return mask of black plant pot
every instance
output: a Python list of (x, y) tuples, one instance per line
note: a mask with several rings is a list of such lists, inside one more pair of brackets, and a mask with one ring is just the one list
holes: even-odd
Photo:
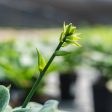
[(71, 93), (71, 87), (74, 82), (75, 84), (76, 78), (76, 74), (73, 72), (67, 72), (65, 73), (60, 73), (60, 79), (59, 77), (60, 81), (60, 90), (61, 96), (61, 100), (73, 100), (75, 96)]
[(93, 90), (94, 100), (95, 112), (112, 112), (112, 93), (106, 88), (105, 83), (106, 85), (106, 81), (102, 76), (99, 81), (95, 84), (93, 86)]

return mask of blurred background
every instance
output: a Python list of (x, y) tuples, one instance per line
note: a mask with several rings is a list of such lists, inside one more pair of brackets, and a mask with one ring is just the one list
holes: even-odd
[(38, 63), (36, 49), (37, 48), (39, 49), (47, 61), (51, 55), (58, 43), (59, 37), (62, 30), (62, 26), (64, 21), (67, 23), (73, 22), (72, 23), (77, 26), (77, 32), (82, 34), (80, 36), (81, 38), (80, 43), (83, 47), (73, 47), (69, 46), (65, 49), (72, 52), (70, 55), (62, 57), (56, 57), (54, 61), (50, 67), (46, 75), (42, 81), (32, 100), (37, 102), (42, 103), (49, 99), (55, 99), (59, 101), (59, 108), (66, 111), (71, 112), (112, 112), (112, 0), (48, 0), (0, 0), (0, 84), (7, 86), (11, 84), (11, 98), (10, 103), (13, 107), (21, 105), (32, 86), (34, 82), (38, 76)]

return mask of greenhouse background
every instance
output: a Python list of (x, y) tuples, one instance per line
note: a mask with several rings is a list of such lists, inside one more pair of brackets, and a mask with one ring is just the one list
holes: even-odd
[(69, 0), (70, 1), (66, 0), (31, 0), (0, 0), (0, 24), (4, 26), (4, 25), (9, 26), (7, 25), (16, 26), (37, 26), (35, 27), (43, 26), (43, 27), (47, 25), (48, 26), (56, 26), (62, 24), (63, 20), (67, 21), (71, 21), (75, 23), (75, 24), (81, 21), (81, 23), (90, 22), (91, 24), (98, 23), (103, 23), (107, 24), (111, 23), (112, 15), (111, 16), (112, 5), (112, 1), (110, 0)]
[(11, 84), (10, 94), (11, 93), (10, 105), (14, 107), (22, 104), (26, 96), (37, 78), (39, 74), (38, 69), (38, 56), (36, 50), (37, 47), (44, 57), (47, 62), (52, 54), (58, 43), (60, 35), (62, 31), (63, 23), (73, 23), (77, 28), (77, 33), (80, 34), (80, 38), (79, 42), (82, 47), (76, 47), (68, 46), (63, 50), (67, 50), (71, 52), (69, 55), (61, 57), (60, 56), (55, 58), (52, 64), (47, 72), (38, 89), (31, 100), (42, 104), (46, 101), (50, 99), (54, 99), (59, 101), (59, 108), (66, 111), (71, 112), (112, 112), (112, 49), (112, 13), (111, 15), (112, 7), (112, 0), (48, 0), (0, 0), (0, 63), (0, 85), (4, 85), (7, 86)]

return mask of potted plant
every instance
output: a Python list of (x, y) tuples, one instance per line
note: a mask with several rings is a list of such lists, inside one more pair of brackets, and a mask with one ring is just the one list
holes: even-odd
[(89, 28), (85, 29), (88, 30), (83, 32), (87, 35), (86, 36), (82, 44), (84, 47), (85, 45), (85, 51), (83, 56), (84, 56), (83, 60), (86, 65), (90, 66), (96, 69), (99, 73), (100, 74), (98, 79), (97, 80), (93, 85), (93, 96), (94, 100), (95, 112), (111, 112), (112, 110), (111, 106), (112, 104), (112, 91), (109, 90), (107, 86), (111, 82), (112, 78), (112, 74), (111, 69), (112, 65), (112, 61), (111, 56), (112, 58), (111, 45), (111, 39), (112, 41), (111, 34), (111, 28), (109, 32), (108, 28), (109, 29), (108, 27), (98, 26), (97, 27)]
[(62, 61), (63, 62), (59, 63), (59, 70), (58, 68), (60, 75), (59, 74), (60, 83), (60, 87), (61, 97), (62, 101), (69, 100), (74, 100), (74, 96), (75, 97), (73, 93), (71, 91), (72, 86), (75, 82), (77, 78), (76, 67), (77, 69), (78, 65), (79, 67), (82, 62), (81, 59), (82, 61), (82, 53), (83, 51), (81, 47), (79, 47), (73, 50), (72, 48), (71, 53), (71, 54), (64, 56), (63, 55)]

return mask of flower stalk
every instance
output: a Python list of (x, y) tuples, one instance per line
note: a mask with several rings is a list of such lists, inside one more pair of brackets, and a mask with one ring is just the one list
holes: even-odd
[[(41, 72), (40, 70), (40, 74), (39, 77), (34, 84), (28, 95), (25, 100), (22, 106), (22, 108), (25, 108), (26, 107), (28, 103), (31, 99), (33, 95), (37, 89), (41, 81), (49, 67), (53, 60), (57, 55), (56, 54), (57, 50), (59, 52), (60, 51), (61, 53), (60, 48), (63, 47), (64, 44), (70, 45), (68, 44), (73, 44), (74, 43), (77, 47), (77, 43), (76, 45), (74, 39), (75, 38), (77, 37), (73, 37), (73, 35), (76, 29), (76, 27), (75, 27), (70, 23), (69, 25), (65, 25), (65, 22), (64, 24), (63, 28), (63, 32), (62, 32), (60, 37), (60, 41), (57, 47), (54, 52), (45, 66)], [(70, 39), (72, 40), (68, 43), (67, 41), (66, 41), (69, 36), (69, 40)], [(70, 37), (70, 35), (72, 37), (71, 39)]]

